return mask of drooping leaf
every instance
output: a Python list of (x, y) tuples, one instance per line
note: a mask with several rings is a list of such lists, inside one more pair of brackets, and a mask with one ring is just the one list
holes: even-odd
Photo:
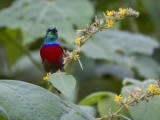
[(55, 88), (56, 88), (63, 94), (67, 97), (70, 98), (74, 92), (76, 84), (76, 82), (75, 78), (71, 75), (70, 75), (66, 73), (61, 72), (57, 73), (51, 74), (50, 79), (51, 82)]
[(152, 54), (154, 49), (158, 47), (159, 45), (157, 41), (149, 37), (138, 34), (132, 34), (127, 32), (117, 31), (113, 31), (105, 30), (107, 31), (102, 31), (98, 33), (82, 47), (82, 51), (89, 57), (97, 59), (104, 59), (116, 61), (121, 61), (122, 59), (126, 59), (125, 57), (137, 54), (137, 53), (141, 54), (150, 55)]
[[(47, 90), (44, 89), (38, 86), (23, 82), (19, 81), (9, 80), (1, 80), (0, 83), (0, 89), (1, 87), (0, 94), (0, 111), (4, 113), (11, 120), (22, 120), (20, 119), (27, 120), (45, 120), (43, 119), (52, 120), (59, 120), (64, 116), (73, 116), (77, 118), (77, 117), (83, 120), (94, 120), (94, 118), (86, 112), (84, 112), (77, 106), (67, 101), (65, 101), (61, 99)], [(75, 115), (71, 115), (72, 111), (74, 111), (73, 114)], [(74, 113), (78, 113), (79, 114), (74, 114)], [(65, 120), (69, 120), (71, 119), (67, 119)]]
[[(158, 96), (154, 96), (156, 97), (150, 98), (148, 102), (146, 101), (142, 101), (138, 103), (138, 104), (134, 106), (130, 106), (129, 109), (129, 111), (131, 115), (134, 120), (159, 120), (160, 116), (159, 112), (160, 104), (160, 97)], [(146, 81), (140, 83), (142, 84), (134, 84), (127, 86), (123, 87), (122, 92), (122, 93), (125, 97), (127, 95), (128, 97), (128, 92), (125, 90), (127, 89), (131, 91), (135, 89), (135, 87), (137, 87), (138, 86), (144, 88), (142, 89), (147, 89), (149, 86), (149, 84), (157, 82), (158, 81), (152, 80), (148, 80)]]
[(73, 37), (74, 26), (81, 27), (79, 26), (83, 27), (87, 24), (89, 24), (91, 19), (93, 15), (93, 8), (91, 4), (86, 0), (57, 0), (45, 0), (47, 1), (41, 0), (29, 0), (25, 1), (21, 0), (18, 0), (14, 2), (14, 3), (11, 7), (7, 8), (0, 12), (0, 26), (5, 26), (13, 28), (19, 28), (22, 30), (24, 37), (24, 43), (30, 43), (37, 38), (45, 36), (45, 32), (48, 27), (57, 27), (59, 32), (59, 36), (65, 40), (69, 43), (73, 43)]

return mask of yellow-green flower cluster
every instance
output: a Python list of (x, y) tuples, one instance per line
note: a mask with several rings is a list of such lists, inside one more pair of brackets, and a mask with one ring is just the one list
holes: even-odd
[(122, 8), (119, 8), (119, 14), (124, 15), (127, 13), (127, 10)]
[(107, 26), (108, 27), (113, 27), (114, 21), (112, 20), (106, 20)]
[(160, 90), (159, 86), (152, 84), (150, 84), (148, 88), (149, 93), (151, 93), (153, 95), (160, 95)]
[(74, 42), (75, 42), (76, 46), (76, 48), (71, 52), (66, 53), (65, 55), (66, 55), (64, 59), (64, 62), (66, 68), (67, 62), (68, 64), (71, 59), (77, 60), (79, 58), (80, 48), (81, 48), (83, 44), (85, 44), (88, 39), (89, 39), (95, 34), (99, 31), (105, 29), (107, 29), (113, 27), (113, 26), (115, 22), (123, 19), (128, 16), (134, 16), (138, 17), (139, 13), (135, 11), (130, 8), (124, 9), (126, 8), (121, 8), (117, 11), (112, 10), (108, 11), (107, 11), (104, 13), (102, 18), (98, 19), (96, 15), (95, 17), (95, 21), (91, 25), (84, 28), (85, 29), (80, 29), (76, 30), (76, 34)]
[(139, 102), (144, 100), (148, 101), (149, 99), (149, 97), (153, 97), (155, 95), (160, 95), (160, 87), (158, 85), (154, 84), (150, 84), (148, 88), (146, 89), (144, 89), (140, 87), (135, 87), (135, 89), (131, 91), (127, 89), (128, 94), (129, 93), (128, 97), (124, 97), (120, 94), (121, 95), (116, 95), (114, 101), (118, 103), (124, 108), (129, 108), (129, 106), (132, 106), (139, 103)]
[(127, 108), (128, 110), (129, 107), (126, 101), (122, 95), (121, 94), (119, 95), (115, 95), (115, 97), (114, 101), (118, 103), (125, 108)]
[(81, 42), (81, 38), (80, 37), (76, 37), (75, 40), (76, 45), (79, 46), (80, 46)]
[(117, 11), (112, 10), (110, 11), (107, 10), (105, 14), (104, 13), (106, 23), (106, 27), (108, 28), (113, 27), (113, 26), (115, 22), (115, 21), (123, 19), (124, 17), (128, 15), (129, 17), (131, 14), (131, 17), (133, 13), (134, 14), (138, 16), (139, 14), (132, 10), (133, 9), (127, 8), (128, 9), (123, 8), (119, 8), (119, 10)]
[(73, 53), (74, 52), (70, 52), (69, 55), (70, 58), (75, 60), (75, 62), (78, 58), (79, 60), (79, 54), (75, 54), (75, 52)]
[(107, 16), (111, 16), (110, 17), (114, 15), (115, 11), (114, 10), (110, 11), (107, 10), (106, 12)]
[(116, 95), (114, 101), (119, 103), (120, 102), (121, 102), (123, 98), (121, 94), (120, 95)]

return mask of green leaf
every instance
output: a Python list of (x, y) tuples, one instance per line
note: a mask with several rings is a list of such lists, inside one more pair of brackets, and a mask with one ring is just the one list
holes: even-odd
[(21, 28), (23, 32), (24, 38), (24, 44), (29, 43), (30, 43), (34, 40), (45, 35), (45, 32), (48, 27), (57, 27), (58, 29), (60, 38), (63, 38), (66, 42), (70, 43), (74, 42), (73, 38), (74, 28), (75, 26), (79, 27), (83, 27), (90, 22), (94, 12), (92, 5), (86, 0), (57, 0), (45, 0), (47, 1), (41, 0), (29, 0), (25, 1), (21, 0), (16, 0), (13, 5), (10, 7), (1, 11), (0, 14), (0, 26), (5, 26), (13, 28)]
[[(151, 98), (150, 98), (148, 102), (144, 101), (139, 102), (138, 105), (132, 106), (129, 107), (129, 111), (133, 119), (134, 120), (159, 120), (160, 116), (159, 112), (160, 104), (160, 98), (159, 96), (155, 96)], [(144, 88), (142, 89), (147, 89), (149, 86), (149, 84), (157, 82), (156, 80), (147, 80), (143, 82), (140, 82), (142, 83), (138, 85), (138, 86)], [(125, 90), (127, 89), (131, 91), (135, 89), (135, 87), (137, 87), (137, 84), (132, 84), (134, 85), (131, 85), (123, 87), (122, 92), (123, 95), (128, 95), (128, 92)]]
[(11, 67), (11, 65), (15, 63), (18, 58), (23, 54), (21, 50), (20, 52), (19, 46), (23, 45), (22, 44), (22, 36), (20, 30), (18, 29), (12, 30), (14, 29), (4, 29), (0, 31), (0, 41), (4, 46), (5, 51), (7, 59), (8, 66)]
[(56, 88), (63, 94), (67, 97), (70, 98), (72, 95), (75, 89), (76, 83), (76, 82), (75, 78), (71, 75), (67, 74), (68, 73), (58, 72), (60, 73), (55, 73), (50, 75), (50, 80), (53, 86)]
[(94, 93), (88, 96), (79, 102), (80, 105), (91, 105), (96, 104), (99, 100), (103, 98), (109, 97), (113, 94), (112, 93), (104, 92), (96, 92), (98, 93)]
[[(47, 90), (44, 89), (38, 86), (23, 82), (19, 81), (9, 80), (1, 80), (0, 83), (0, 89), (1, 87), (0, 94), (0, 111), (4, 113), (11, 120), (46, 120), (44, 119), (51, 120), (59, 120), (64, 116), (70, 116), (71, 113), (79, 113), (74, 115), (74, 117), (77, 117), (83, 120), (95, 120), (92, 116), (87, 113), (82, 111), (79, 107), (67, 101), (65, 101), (61, 99)], [(71, 119), (67, 119), (65, 120), (69, 120)]]
[(138, 34), (132, 34), (127, 32), (117, 31), (111, 31), (107, 30), (105, 31), (101, 31), (94, 36), (91, 40), (87, 41), (87, 42), (83, 47), (82, 45), (82, 50), (88, 57), (98, 59), (104, 59), (116, 61), (123, 61), (128, 57), (131, 55), (134, 55), (138, 53), (143, 54), (150, 55), (154, 52), (152, 51), (159, 46), (158, 42), (156, 40), (149, 37)]

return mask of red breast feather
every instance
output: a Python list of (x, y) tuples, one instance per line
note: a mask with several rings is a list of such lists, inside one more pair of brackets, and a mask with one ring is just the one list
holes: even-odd
[(58, 69), (62, 70), (63, 68), (63, 51), (60, 45), (58, 44), (56, 45), (42, 45), (40, 55), (41, 53), (42, 63), (43, 61), (43, 66), (46, 72), (52, 72), (52, 73), (57, 71)]

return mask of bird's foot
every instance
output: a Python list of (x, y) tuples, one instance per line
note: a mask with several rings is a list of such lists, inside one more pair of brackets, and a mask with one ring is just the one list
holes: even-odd
[(43, 80), (48, 81), (49, 81), (49, 77), (51, 74), (49, 71), (46, 76), (43, 77)]

